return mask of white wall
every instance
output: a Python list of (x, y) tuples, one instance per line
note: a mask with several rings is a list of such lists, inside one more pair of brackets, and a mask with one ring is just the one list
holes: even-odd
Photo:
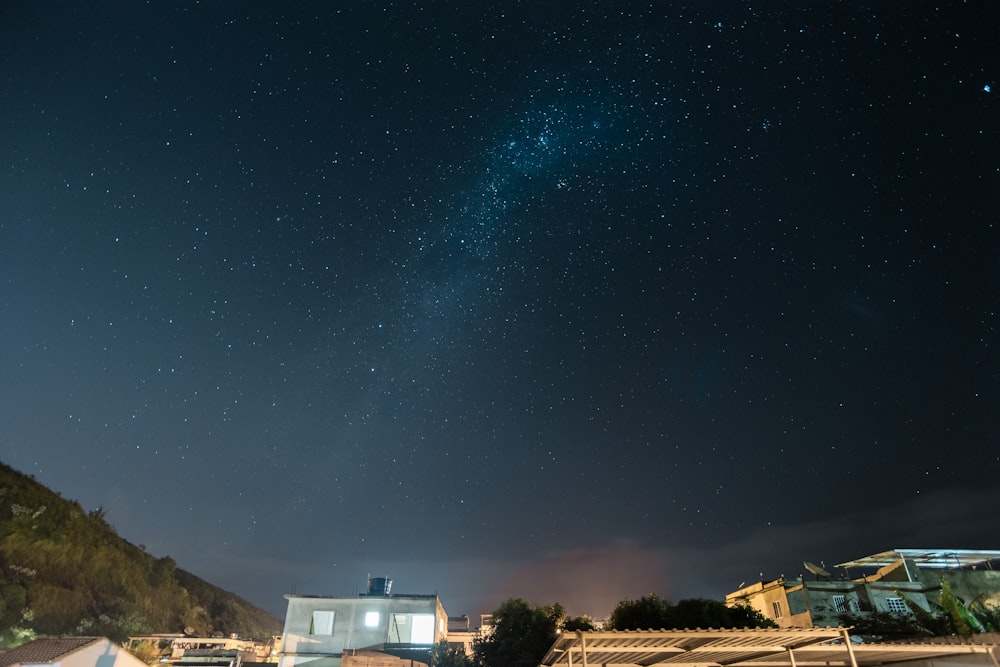
[(68, 656), (59, 662), (55, 663), (56, 667), (147, 667), (144, 662), (108, 640), (102, 640), (77, 651)]
[[(401, 596), (336, 598), (285, 596), (288, 600), (282, 645), (280, 667), (291, 667), (321, 656), (340, 656), (345, 649), (380, 649), (388, 641), (391, 614), (429, 614), (434, 616), (434, 638), (428, 645), (446, 635), (447, 617), (436, 596), (414, 597)], [(334, 612), (333, 633), (329, 635), (310, 633), (314, 611), (330, 611)], [(367, 626), (365, 620), (369, 612), (378, 613), (378, 624)], [(401, 635), (405, 641), (407, 629), (396, 626), (392, 636)]]

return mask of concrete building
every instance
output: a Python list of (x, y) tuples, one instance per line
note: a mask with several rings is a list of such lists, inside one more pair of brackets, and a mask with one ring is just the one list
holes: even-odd
[[(803, 577), (762, 582), (746, 586), (725, 596), (727, 605), (748, 604), (783, 628), (833, 627), (840, 625), (843, 614), (862, 615), (876, 613), (910, 614), (908, 602), (930, 612), (939, 599), (943, 581), (949, 582), (953, 593), (967, 604), (1000, 605), (1000, 571), (993, 568), (1000, 566), (1000, 551), (895, 549), (836, 565), (845, 573), (839, 578), (814, 565), (805, 564), (814, 571), (814, 579)], [(865, 570), (872, 573), (855, 578), (850, 577)]]
[(461, 648), (467, 656), (472, 657), (474, 652), (474, 645), (480, 634), (478, 629), (472, 629), (470, 619), (467, 615), (457, 617), (449, 617), (448, 622), (448, 627), (447, 642), (449, 646)]
[(384, 660), (391, 662), (389, 655), (425, 663), (429, 651), (439, 640), (447, 637), (448, 617), (438, 597), (433, 595), (390, 594), (391, 581), (384, 579), (372, 579), (367, 593), (348, 597), (332, 597), (285, 595), (288, 603), (278, 662), (279, 667), (294, 667), (307, 664), (311, 667), (343, 667), (355, 661), (361, 651), (370, 657), (372, 652), (384, 653)]

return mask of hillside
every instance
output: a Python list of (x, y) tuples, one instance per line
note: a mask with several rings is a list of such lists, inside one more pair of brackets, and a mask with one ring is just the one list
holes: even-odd
[(15, 645), (38, 635), (103, 635), (117, 641), (134, 634), (180, 632), (189, 627), (202, 636), (235, 633), (243, 637), (265, 639), (280, 632), (282, 621), (244, 600), (178, 568), (171, 557), (156, 558), (118, 536), (104, 518), (102, 509), (86, 512), (78, 502), (65, 499), (29, 477), (0, 462), (0, 645)]

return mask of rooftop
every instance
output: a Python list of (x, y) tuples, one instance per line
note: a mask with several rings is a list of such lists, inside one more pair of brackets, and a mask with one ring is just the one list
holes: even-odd
[(101, 637), (67, 637), (63, 638), (41, 638), (0, 653), (0, 667), (7, 667), (18, 664), (26, 665), (35, 664), (47, 664), (56, 662), (61, 658), (82, 648), (105, 639)]
[(847, 568), (861, 567), (866, 568), (875, 568), (887, 566), (905, 559), (916, 563), (919, 568), (952, 569), (970, 568), (987, 565), (994, 561), (1000, 560), (1000, 551), (996, 550), (893, 549), (839, 564), (836, 567)]

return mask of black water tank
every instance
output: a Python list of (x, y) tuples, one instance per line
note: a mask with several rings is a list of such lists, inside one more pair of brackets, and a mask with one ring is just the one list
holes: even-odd
[(368, 596), (388, 596), (391, 590), (392, 580), (384, 577), (368, 578)]

